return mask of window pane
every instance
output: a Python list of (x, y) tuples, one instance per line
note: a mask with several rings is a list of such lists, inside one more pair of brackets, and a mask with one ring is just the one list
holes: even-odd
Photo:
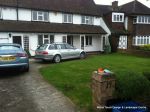
[(62, 49), (66, 49), (66, 48), (65, 44), (60, 44), (61, 48)]
[(82, 16), (82, 22), (81, 20), (82, 24), (85, 24), (85, 16)]
[(44, 21), (48, 21), (48, 12), (44, 12)]
[(66, 36), (63, 36), (63, 43), (66, 43)]
[(92, 45), (92, 37), (90, 35), (89, 40), (89, 45)]
[(44, 44), (48, 44), (49, 42), (49, 40), (48, 39), (44, 39)]
[(50, 45), (49, 48), (51, 50), (56, 49), (55, 45)]
[(114, 15), (114, 21), (117, 21), (117, 17), (118, 16)]
[(150, 23), (150, 17), (148, 17), (148, 23)]
[(123, 18), (121, 14), (120, 16), (120, 20), (121, 22)]
[(38, 45), (42, 45), (43, 43), (43, 35), (38, 35)]
[(43, 12), (42, 11), (38, 11), (38, 15), (43, 15)]
[(54, 43), (54, 35), (50, 35), (50, 43)]
[(38, 20), (43, 20), (43, 16), (38, 16)]
[(67, 22), (67, 14), (64, 14), (64, 22)]
[(33, 11), (32, 14), (33, 20), (37, 20), (37, 11)]
[(88, 36), (86, 36), (86, 45), (88, 45)]
[(72, 20), (72, 15), (70, 14), (68, 14), (68, 22), (70, 22), (71, 24)]

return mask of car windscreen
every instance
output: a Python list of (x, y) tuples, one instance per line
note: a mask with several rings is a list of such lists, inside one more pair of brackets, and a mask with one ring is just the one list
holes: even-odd
[(48, 45), (42, 45), (37, 48), (39, 50), (45, 50), (46, 49)]
[(7, 45), (0, 45), (0, 51), (14, 51), (12, 50), (16, 51), (21, 50), (20, 46)]

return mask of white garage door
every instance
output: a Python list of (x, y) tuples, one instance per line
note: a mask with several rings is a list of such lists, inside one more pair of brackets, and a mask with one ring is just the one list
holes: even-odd
[(0, 38), (0, 43), (8, 43), (9, 42), (8, 38)]

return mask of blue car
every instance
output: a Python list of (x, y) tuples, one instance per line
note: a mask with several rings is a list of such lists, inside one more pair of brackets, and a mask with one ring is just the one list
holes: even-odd
[(16, 44), (7, 43), (3, 44), (0, 44), (0, 68), (1, 70), (6, 69), (8, 70), (10, 68), (14, 68), (18, 70), (18, 68), (23, 71), (26, 72), (30, 71), (29, 70), (29, 59), (27, 54), (23, 49), (21, 46), (22, 45)]

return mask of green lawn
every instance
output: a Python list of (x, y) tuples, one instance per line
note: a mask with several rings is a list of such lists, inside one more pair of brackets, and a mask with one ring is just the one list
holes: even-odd
[[(140, 93), (142, 97), (146, 95), (148, 90), (150, 90), (150, 81), (141, 73), (145, 72), (150, 71), (150, 59), (148, 58), (143, 58), (131, 56), (123, 54), (109, 54), (107, 55), (100, 55), (90, 56), (87, 58), (83, 60), (64, 61), (64, 62), (57, 64), (51, 64), (45, 68), (40, 69), (40, 71), (46, 80), (53, 85), (59, 90), (61, 91), (73, 101), (78, 107), (84, 111), (92, 111), (92, 104), (91, 91), (90, 87), (91, 81), (92, 72), (96, 70), (100, 67), (106, 68), (112, 71), (116, 74), (117, 82), (117, 91), (116, 95), (121, 94), (120, 96), (118, 95), (118, 97), (127, 97), (135, 98), (139, 97)], [(140, 92), (143, 91), (142, 93)]]

